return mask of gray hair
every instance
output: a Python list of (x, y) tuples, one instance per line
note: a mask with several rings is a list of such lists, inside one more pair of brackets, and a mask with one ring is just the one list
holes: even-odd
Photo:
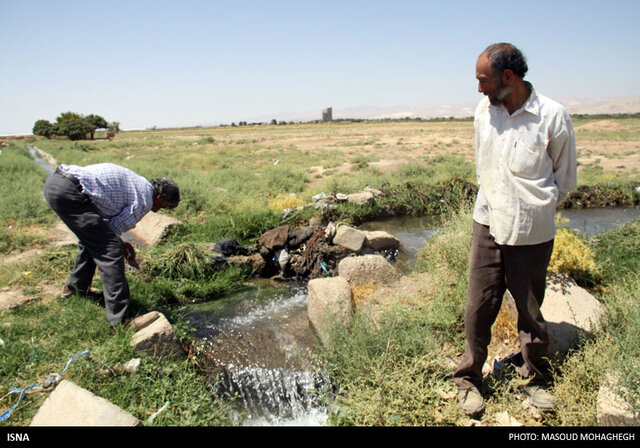
[(161, 194), (166, 196), (164, 202), (167, 208), (173, 208), (177, 207), (180, 201), (180, 193), (178, 185), (172, 180), (168, 178), (157, 178), (149, 180), (153, 187), (155, 194)]
[(486, 54), (490, 61), (492, 70), (499, 76), (504, 70), (509, 69), (516, 75), (523, 79), (528, 70), (526, 59), (520, 50), (513, 45), (508, 43), (497, 43), (491, 45), (485, 49), (483, 53)]

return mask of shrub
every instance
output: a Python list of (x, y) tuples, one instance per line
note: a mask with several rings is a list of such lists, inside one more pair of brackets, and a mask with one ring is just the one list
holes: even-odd
[[(557, 230), (555, 238), (554, 247), (549, 266), (549, 270), (554, 273), (559, 273), (568, 275), (581, 285), (592, 286), (601, 278), (601, 274), (595, 262), (595, 256), (592, 250), (580, 239), (576, 233), (566, 228), (562, 227)], [(563, 219), (559, 213), (556, 218), (556, 225), (560, 226), (569, 221)]]
[(298, 197), (294, 194), (285, 194), (281, 193), (274, 198), (268, 202), (268, 206), (271, 210), (278, 211), (283, 211), (290, 210), (294, 208), (305, 204), (304, 200)]

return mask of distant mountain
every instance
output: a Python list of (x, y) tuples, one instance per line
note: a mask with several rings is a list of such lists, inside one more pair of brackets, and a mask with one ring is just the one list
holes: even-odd
[(558, 101), (565, 106), (569, 113), (574, 114), (608, 114), (631, 113), (640, 113), (640, 96), (632, 96), (628, 97), (600, 98), (583, 99), (585, 98), (569, 98), (559, 99)]
[[(387, 118), (398, 119), (407, 117), (412, 118), (420, 117), (425, 119), (446, 117), (463, 118), (472, 116), (477, 103), (471, 104), (448, 104), (417, 106), (380, 107), (370, 106), (356, 107), (340, 109), (333, 106), (333, 119), (340, 119), (354, 118), (359, 119), (383, 119)], [(564, 105), (571, 114), (605, 114), (628, 113), (640, 113), (640, 96), (631, 96), (627, 97), (599, 98), (560, 98), (556, 100)], [(307, 121), (320, 120), (322, 116), (322, 108), (317, 111), (297, 112), (283, 112), (267, 117), (258, 117), (251, 121), (270, 122), (272, 118), (281, 121)]]

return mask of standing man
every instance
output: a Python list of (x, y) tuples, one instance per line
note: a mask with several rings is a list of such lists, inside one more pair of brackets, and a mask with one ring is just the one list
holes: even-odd
[(45, 200), (61, 219), (79, 239), (77, 256), (74, 267), (61, 293), (61, 297), (65, 298), (77, 293), (84, 294), (89, 290), (97, 266), (103, 283), (105, 305), (108, 321), (112, 327), (122, 324), (127, 314), (130, 296), (128, 283), (125, 274), (125, 259), (132, 267), (139, 268), (133, 247), (121, 239), (122, 234), (131, 229), (150, 211), (157, 211), (163, 208), (175, 208), (180, 202), (179, 188), (172, 180), (165, 178), (148, 180), (128, 169), (111, 163), (102, 163), (83, 167), (72, 165), (60, 165), (45, 182), (43, 189)]
[(465, 354), (453, 378), (458, 389), (461, 408), (470, 416), (484, 410), (484, 400), (478, 389), (482, 380), (482, 366), (486, 360), (492, 325), (497, 317), (505, 290), (509, 290), (516, 304), (521, 351), (516, 358), (516, 369), (521, 376), (531, 379), (522, 389), (534, 406), (545, 409), (554, 408), (556, 399), (545, 390), (546, 373), (542, 362), (549, 344), (549, 337), (544, 319), (540, 311), (545, 291), (547, 267), (552, 253), (555, 230), (554, 218), (558, 201), (575, 186), (577, 165), (574, 133), (570, 116), (561, 105), (535, 91), (532, 85), (523, 79), (528, 69), (525, 58), (515, 46), (505, 43), (490, 45), (477, 59), (476, 72), (479, 92), (485, 95), (475, 111), (476, 166), (479, 188), (473, 216), (474, 221), (465, 317)]

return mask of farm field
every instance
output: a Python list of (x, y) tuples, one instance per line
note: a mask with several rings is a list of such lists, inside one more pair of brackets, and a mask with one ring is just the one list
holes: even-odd
[[(473, 121), (455, 121), (401, 121), (345, 122), (131, 131), (121, 132), (111, 141), (104, 139), (73, 141), (37, 138), (5, 139), (0, 156), (0, 228), (2, 233), (0, 287), (4, 293), (19, 291), (32, 299), (26, 306), (0, 312), (6, 325), (0, 332), (7, 356), (0, 363), (0, 397), (17, 384), (27, 384), (33, 377), (52, 371), (87, 344), (95, 346), (95, 358), (109, 364), (126, 361), (131, 355), (126, 332), (110, 337), (102, 308), (85, 300), (62, 302), (55, 297), (72, 264), (75, 250), (50, 247), (58, 220), (42, 199), (41, 186), (47, 174), (33, 163), (26, 145), (36, 146), (59, 163), (84, 165), (103, 162), (120, 163), (146, 177), (172, 177), (181, 187), (182, 201), (178, 208), (167, 213), (181, 220), (185, 225), (157, 247), (140, 251), (149, 271), (128, 273), (138, 310), (160, 309), (168, 312), (188, 340), (188, 331), (179, 325), (177, 292), (184, 291), (211, 300), (237, 290), (243, 279), (238, 271), (187, 280), (154, 278), (152, 274), (181, 249), (197, 243), (210, 243), (229, 237), (250, 245), (265, 231), (280, 224), (283, 212), (311, 202), (316, 195), (357, 192), (368, 186), (386, 191), (383, 205), (366, 214), (348, 207), (339, 210), (336, 219), (358, 223), (391, 209), (396, 213), (417, 214), (443, 211), (450, 217), (442, 235), (424, 250), (437, 258), (422, 257), (415, 270), (416, 279), (431, 295), (419, 303), (412, 302), (398, 324), (397, 334), (401, 347), (390, 358), (386, 373), (396, 386), (392, 389), (399, 401), (393, 418), (383, 420), (385, 424), (414, 425), (469, 424), (460, 413), (448, 387), (435, 377), (443, 373), (437, 368), (426, 383), (417, 386), (406, 377), (460, 351), (461, 315), (464, 299), (469, 210), (456, 202), (432, 209), (424, 201), (436, 189), (449, 188), (452, 179), (475, 184)], [(593, 392), (582, 402), (570, 398), (592, 387), (604, 374), (606, 361), (619, 357), (614, 340), (632, 341), (622, 329), (638, 310), (626, 305), (637, 299), (637, 258), (632, 252), (638, 232), (635, 223), (618, 237), (584, 240), (609, 274), (602, 278), (589, 277), (591, 285), (617, 317), (610, 332), (558, 366), (557, 393), (571, 402), (552, 416), (531, 416), (508, 399), (501, 398), (500, 391), (514, 387), (510, 378), (493, 385), (490, 409), (497, 413), (505, 409), (529, 425), (594, 425)], [(138, 416), (147, 415), (165, 403), (157, 391), (138, 402), (134, 399), (160, 384), (172, 398), (173, 411), (159, 417), (155, 425), (228, 425), (223, 404), (211, 399), (208, 387), (191, 362), (176, 364), (162, 359), (142, 371), (142, 380), (120, 391), (118, 379), (97, 377), (91, 363), (80, 366), (73, 379), (92, 388)], [(612, 185), (627, 189), (640, 184), (640, 118), (580, 118), (574, 120), (579, 164), (578, 184), (586, 186)], [(332, 424), (380, 425), (378, 404), (366, 401), (378, 396), (377, 379), (371, 380), (372, 388), (352, 391), (362, 374), (380, 378), (380, 359), (389, 334), (387, 323), (376, 333), (369, 327), (354, 326), (352, 340), (337, 334), (339, 351), (356, 354), (350, 360), (334, 353), (324, 354), (346, 389), (354, 392), (342, 403), (345, 411), (334, 416)], [(36, 393), (17, 411), (13, 424), (27, 424), (44, 397)], [(320, 212), (309, 206), (289, 223), (301, 226)], [(424, 327), (438, 329), (438, 336), (408, 346)], [(158, 368), (172, 370), (176, 384), (190, 384), (179, 390), (167, 379), (157, 377)], [(414, 413), (414, 397), (429, 405)], [(412, 398), (411, 385), (427, 388)], [(600, 350), (605, 355), (588, 363), (587, 358)], [(35, 354), (41, 357), (26, 369), (21, 369)], [(209, 409), (206, 419), (198, 415), (197, 408)], [(609, 299), (612, 290), (617, 291), (616, 300)], [(376, 348), (367, 347), (366, 341), (377, 343)]]
[[(198, 221), (213, 213), (235, 209), (268, 207), (268, 203), (278, 196), (295, 194), (305, 201), (322, 191), (350, 193), (368, 184), (377, 188), (385, 182), (398, 183), (417, 179), (433, 183), (455, 176), (472, 180), (474, 168), (473, 123), (469, 121), (345, 122), (267, 126), (246, 126), (124, 132), (112, 141), (65, 142), (57, 140), (38, 140), (36, 145), (53, 156), (60, 163), (86, 164), (107, 161), (121, 164), (145, 175), (174, 177), (184, 190), (185, 205), (177, 210), (181, 217)], [(640, 119), (577, 119), (574, 124), (576, 135), (581, 185), (602, 181), (637, 180), (640, 176)]]

